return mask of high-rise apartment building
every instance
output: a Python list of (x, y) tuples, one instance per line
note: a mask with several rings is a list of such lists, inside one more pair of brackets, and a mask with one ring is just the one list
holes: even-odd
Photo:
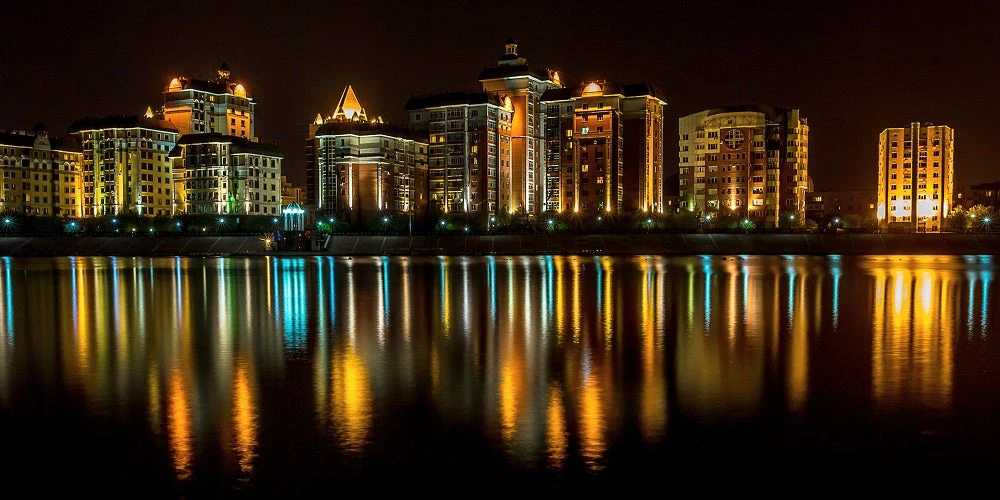
[(2, 177), (0, 188), (0, 212), (30, 215), (49, 215), (71, 217), (80, 217), (83, 212), (80, 179), (82, 156), (79, 145), (73, 139), (50, 137), (43, 126), (36, 126), (32, 132), (0, 132), (0, 173)]
[(512, 164), (512, 121), (515, 113), (510, 97), (499, 98), (497, 94), (456, 92), (411, 98), (407, 103), (411, 127), (429, 140), (428, 161), (428, 199), (432, 209), (443, 213), (462, 212), (473, 214), (513, 213), (519, 210), (512, 192), (511, 168)]
[(213, 79), (205, 80), (189, 77), (174, 77), (163, 89), (164, 102), (163, 111), (164, 118), (175, 126), (180, 134), (203, 133), (215, 133), (251, 139), (255, 137), (254, 122), (254, 113), (255, 103), (245, 84), (233, 80), (228, 65), (224, 62)]
[(169, 155), (177, 141), (178, 132), (174, 125), (147, 112), (145, 116), (112, 117), (80, 120), (72, 124), (69, 130), (81, 146), (82, 160), (80, 188), (83, 216), (95, 216), (129, 214), (149, 216), (171, 215), (174, 211), (172, 170)]
[(768, 227), (777, 227), (780, 219), (786, 224), (796, 225), (804, 223), (806, 192), (809, 188), (808, 157), (808, 123), (798, 109), (746, 105), (721, 108), (696, 113), (679, 119), (679, 208), (703, 215), (719, 213), (749, 218)]
[(955, 139), (954, 130), (948, 126), (914, 122), (905, 128), (888, 128), (881, 132), (879, 141), (878, 180), (878, 203), (877, 214), (881, 228), (905, 230), (915, 232), (940, 232), (943, 221), (953, 204), (954, 180), (954, 157)]
[(663, 108), (665, 104), (650, 84), (617, 85), (604, 82), (591, 82), (583, 85), (548, 90), (542, 97), (541, 104), (544, 108), (545, 152), (544, 187), (542, 210), (585, 212), (663, 212)]
[(424, 135), (417, 135), (404, 128), (384, 123), (380, 117), (369, 120), (353, 89), (349, 85), (342, 95), (333, 114), (325, 118), (319, 114), (309, 128), (309, 135), (306, 142), (307, 202), (320, 214), (334, 214), (357, 221), (387, 212), (419, 214), (427, 209), (427, 143)]
[(170, 155), (173, 164), (174, 208), (175, 212), (191, 214), (223, 214), (280, 215), (282, 182), (281, 169), (282, 155), (276, 146), (247, 140), (241, 137), (227, 136), (216, 133), (183, 135)]
[(505, 49), (496, 66), (484, 69), (478, 76), (484, 91), (497, 97), (499, 102), (505, 102), (509, 96), (513, 113), (511, 124), (511, 169), (510, 204), (513, 212), (534, 213), (541, 210), (539, 199), (542, 195), (542, 152), (544, 145), (543, 123), (544, 111), (540, 100), (544, 91), (561, 86), (559, 74), (552, 70), (535, 71), (518, 53), (515, 41), (511, 38), (505, 45)]

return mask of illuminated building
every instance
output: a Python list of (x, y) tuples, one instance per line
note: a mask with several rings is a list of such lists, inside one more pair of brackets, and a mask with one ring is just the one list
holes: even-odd
[(631, 84), (621, 85), (602, 82), (592, 82), (571, 88), (550, 89), (542, 97), (542, 104), (545, 108), (546, 155), (544, 209), (558, 211), (663, 212), (663, 108), (666, 103), (657, 97), (655, 89), (650, 84)]
[(505, 49), (496, 66), (486, 68), (478, 75), (484, 91), (496, 97), (501, 102), (505, 102), (509, 96), (513, 113), (510, 132), (511, 140), (510, 206), (514, 212), (534, 213), (542, 209), (535, 201), (541, 196), (542, 156), (544, 141), (543, 127), (544, 110), (541, 104), (541, 97), (547, 90), (560, 87), (560, 78), (557, 72), (550, 70), (536, 71), (529, 66), (526, 59), (518, 55), (516, 42), (511, 38), (505, 43)]
[(913, 122), (908, 128), (888, 128), (881, 132), (879, 142), (878, 183), (878, 212), (879, 226), (883, 228), (919, 232), (939, 232), (944, 218), (952, 207), (954, 178), (954, 132), (952, 127)]
[(808, 193), (806, 201), (806, 210), (807, 218), (818, 221), (834, 217), (856, 216), (861, 221), (874, 221), (876, 217), (877, 193), (873, 190), (834, 190), (830, 191), (812, 191)]
[(679, 208), (703, 215), (715, 214), (734, 215), (764, 222), (766, 227), (776, 227), (779, 219), (787, 217), (793, 226), (800, 224), (805, 217), (805, 200), (808, 187), (808, 122), (797, 109), (743, 105), (702, 111), (679, 119)]
[(164, 102), (163, 111), (165, 119), (173, 124), (181, 134), (202, 133), (217, 133), (246, 138), (254, 138), (254, 113), (255, 103), (245, 84), (232, 80), (230, 70), (227, 64), (223, 63), (217, 72), (216, 77), (210, 80), (204, 80), (188, 77), (174, 77), (163, 89)]
[(131, 214), (154, 216), (172, 214), (173, 184), (169, 154), (177, 142), (178, 131), (171, 123), (154, 117), (149, 109), (144, 116), (111, 117), (79, 120), (71, 125), (69, 131), (80, 142), (82, 151), (81, 185), (83, 216)]
[(78, 144), (71, 139), (50, 137), (44, 127), (39, 124), (33, 132), (0, 132), (0, 170), (3, 180), (0, 196), (0, 212), (15, 212), (26, 214), (76, 217), (82, 214), (82, 202), (79, 170), (82, 163), (82, 155)]
[(347, 86), (333, 114), (325, 118), (319, 114), (309, 128), (309, 135), (306, 142), (307, 202), (319, 212), (336, 213), (357, 220), (387, 212), (422, 213), (426, 208), (427, 145), (425, 138), (404, 128), (384, 123), (380, 117), (369, 120), (353, 89)]
[(279, 215), (281, 211), (281, 154), (276, 146), (250, 141), (242, 137), (226, 136), (216, 133), (183, 135), (170, 154), (173, 164), (173, 182), (175, 187), (174, 208), (176, 212), (192, 214), (224, 214)]
[(293, 185), (293, 183), (287, 179), (287, 176), (283, 175), (281, 177), (281, 205), (285, 206), (293, 202), (300, 203), (305, 203), (304, 191), (302, 187)]
[(428, 195), (431, 208), (440, 212), (465, 212), (475, 214), (513, 213), (519, 208), (511, 191), (511, 123), (515, 114), (509, 97), (502, 98), (488, 93), (474, 93), (456, 92), (410, 98), (407, 104), (411, 127), (429, 139), (428, 162)]

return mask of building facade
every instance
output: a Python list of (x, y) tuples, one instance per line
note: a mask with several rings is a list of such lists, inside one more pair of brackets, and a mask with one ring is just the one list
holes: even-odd
[(548, 90), (542, 98), (545, 114), (545, 165), (543, 179), (544, 189), (542, 201), (543, 210), (561, 212), (660, 212), (664, 211), (663, 178), (663, 108), (665, 104), (649, 84), (616, 85), (605, 82), (591, 82), (584, 85)]
[(510, 131), (511, 143), (510, 204), (513, 212), (532, 214), (542, 210), (543, 182), (543, 151), (545, 140), (543, 129), (544, 111), (541, 101), (542, 96), (547, 90), (560, 87), (560, 78), (557, 72), (549, 70), (536, 71), (528, 65), (527, 60), (518, 54), (517, 45), (513, 39), (509, 39), (505, 45), (505, 50), (496, 66), (484, 69), (478, 77), (484, 91), (493, 96), (500, 102), (505, 102), (508, 97), (513, 112)]
[(806, 218), (819, 222), (824, 222), (832, 218), (843, 218), (849, 216), (854, 216), (864, 223), (876, 220), (878, 199), (876, 190), (842, 190), (814, 191), (808, 193), (806, 203)]
[(286, 175), (281, 175), (281, 205), (286, 206), (294, 202), (295, 203), (300, 204), (305, 203), (305, 196), (303, 188), (295, 185), (288, 179)]
[(411, 128), (421, 136), (428, 138), (428, 201), (432, 210), (444, 213), (463, 212), (473, 214), (515, 213), (524, 207), (517, 204), (512, 182), (512, 123), (515, 113), (510, 96), (500, 99), (497, 94), (456, 92), (411, 98), (407, 103)]
[(767, 227), (776, 227), (780, 224), (798, 225), (804, 221), (806, 194), (809, 186), (808, 159), (809, 128), (807, 120), (795, 109), (747, 105), (713, 109), (679, 118), (679, 208), (703, 215), (720, 213), (748, 218)]
[(969, 185), (955, 188), (955, 193), (953, 197), (953, 205), (950, 209), (960, 206), (965, 210), (977, 205), (981, 205), (994, 211), (1000, 210), (1000, 181), (991, 182)]
[(148, 114), (144, 116), (114, 117), (79, 120), (71, 125), (69, 131), (81, 146), (82, 154), (80, 189), (83, 216), (100, 216), (130, 214), (146, 216), (168, 216), (174, 212), (172, 167), (169, 155), (177, 141), (178, 131), (171, 123)]
[(383, 123), (380, 117), (370, 120), (350, 85), (343, 94), (333, 114), (325, 118), (320, 115), (309, 127), (309, 135), (306, 142), (307, 203), (319, 213), (334, 215), (356, 221), (391, 212), (418, 214), (425, 212), (427, 207), (427, 145), (426, 140), (404, 128)]
[(880, 134), (879, 143), (878, 178), (877, 184), (878, 200), (877, 214), (880, 228), (914, 232), (939, 232), (953, 204), (955, 135), (951, 127), (915, 122), (904, 128), (887, 128)]
[(183, 135), (170, 154), (173, 167), (173, 182), (174, 188), (173, 209), (175, 213), (205, 214), (281, 215), (281, 196), (282, 182), (281, 168), (282, 156), (277, 146), (250, 141), (241, 137), (227, 136), (216, 133)]
[(0, 212), (48, 216), (78, 217), (83, 215), (80, 179), (80, 169), (82, 162), (82, 154), (76, 141), (69, 138), (50, 137), (44, 127), (36, 126), (32, 132), (0, 132), (0, 171), (3, 183), (0, 187)]
[(182, 135), (196, 133), (216, 133), (250, 139), (255, 138), (254, 121), (255, 103), (245, 84), (233, 80), (228, 65), (223, 63), (214, 78), (206, 80), (189, 77), (174, 77), (163, 89), (164, 104), (163, 109), (164, 118), (173, 124)]

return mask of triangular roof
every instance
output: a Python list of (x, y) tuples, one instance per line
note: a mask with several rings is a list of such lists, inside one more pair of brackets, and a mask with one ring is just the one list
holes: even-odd
[(333, 116), (333, 120), (367, 120), (366, 112), (360, 103), (350, 84), (345, 89), (339, 101)]

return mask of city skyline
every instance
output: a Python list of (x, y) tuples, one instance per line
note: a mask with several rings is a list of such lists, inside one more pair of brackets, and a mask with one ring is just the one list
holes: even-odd
[[(19, 36), (20, 30), (39, 28), (28, 18), (14, 27), (14, 45), (0, 64), (0, 129), (25, 129), (40, 120), (59, 136), (74, 119), (120, 113), (140, 114), (146, 106), (162, 104), (161, 88), (175, 76), (207, 77), (227, 60), (259, 102), (257, 136), (277, 142), (285, 155), (284, 172), (301, 185), (305, 177), (302, 141), (307, 125), (316, 112), (330, 113), (347, 83), (363, 90), (368, 106), (379, 109), (387, 121), (406, 124), (405, 100), (414, 95), (473, 88), (476, 73), (495, 62), (504, 40), (513, 33), (521, 53), (536, 65), (556, 69), (569, 84), (591, 80), (650, 81), (660, 87), (665, 98), (664, 173), (677, 173), (677, 118), (700, 110), (741, 103), (796, 107), (810, 118), (812, 159), (810, 171), (817, 189), (845, 189), (873, 184), (877, 171), (877, 133), (901, 123), (923, 121), (953, 126), (962, 144), (955, 151), (956, 185), (996, 180), (988, 161), (997, 149), (989, 117), (998, 104), (988, 99), (986, 89), (997, 86), (997, 71), (979, 63), (999, 41), (972, 5), (933, 10), (915, 7), (845, 5), (807, 9), (791, 6), (661, 6), (628, 8), (619, 35), (600, 42), (569, 45), (573, 21), (587, 18), (588, 8), (581, 4), (572, 13), (545, 6), (534, 16), (513, 12), (498, 26), (459, 28), (440, 38), (416, 27), (435, 18), (496, 16), (484, 6), (470, 6), (459, 14), (425, 9), (393, 17), (361, 5), (349, 7), (358, 25), (383, 25), (384, 37), (357, 37), (312, 29), (337, 16), (319, 9), (307, 15), (248, 3), (254, 20), (243, 19), (241, 11), (226, 12), (256, 35), (263, 27), (255, 19), (269, 18), (273, 37), (263, 40), (238, 34), (218, 40), (209, 32), (173, 25), (161, 35), (170, 50), (152, 57), (148, 47), (126, 44), (131, 35), (156, 24), (157, 9), (140, 14), (112, 9), (101, 14), (124, 28), (107, 32), (83, 31), (99, 10), (76, 5), (54, 10), (46, 23), (68, 16), (66, 37), (80, 41), (69, 51), (57, 50), (66, 38)], [(919, 44), (909, 49), (897, 48), (906, 26), (930, 20), (934, 16), (934, 36), (952, 42)], [(771, 24), (789, 27), (779, 35), (791, 41), (776, 45), (739, 43), (746, 29)], [(714, 30), (694, 26), (702, 14), (713, 16)], [(568, 20), (556, 26), (542, 21), (551, 18)], [(20, 51), (16, 40), (33, 40)], [(84, 73), (109, 75), (101, 78), (83, 77)], [(320, 43), (333, 35), (338, 43)], [(38, 51), (52, 56), (36, 58)]]

